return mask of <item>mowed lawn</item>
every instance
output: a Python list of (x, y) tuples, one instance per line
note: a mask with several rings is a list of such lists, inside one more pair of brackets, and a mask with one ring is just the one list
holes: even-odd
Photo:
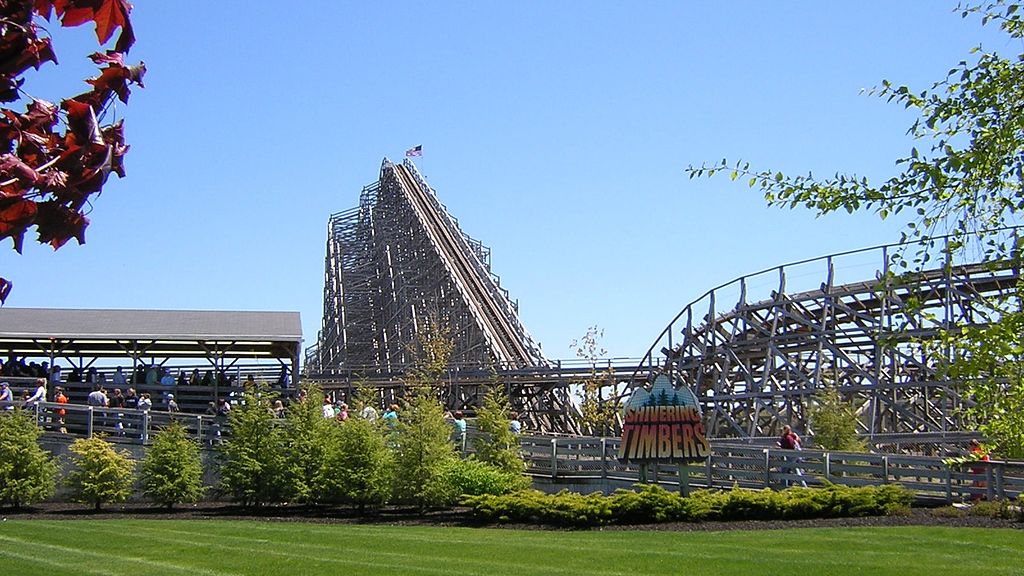
[(206, 520), (111, 520), (8, 520), (0, 523), (0, 574), (21, 576), (98, 575), (333, 575), (367, 574), (510, 575), (560, 575), (719, 574), (796, 575), (889, 574), (930, 576), (1024, 574), (1024, 530), (927, 527), (798, 529), (775, 531), (681, 532), (618, 531), (524, 531), (518, 530)]

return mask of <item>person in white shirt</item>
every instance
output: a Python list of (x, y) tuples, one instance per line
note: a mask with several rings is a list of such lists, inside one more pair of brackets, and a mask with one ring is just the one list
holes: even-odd
[(37, 386), (34, 392), (25, 402), (25, 406), (34, 406), (39, 402), (44, 402), (46, 399), (46, 380), (42, 378), (36, 378), (36, 384)]
[(369, 404), (366, 404), (363, 408), (360, 413), (361, 418), (370, 422), (376, 422), (378, 414), (375, 408)]

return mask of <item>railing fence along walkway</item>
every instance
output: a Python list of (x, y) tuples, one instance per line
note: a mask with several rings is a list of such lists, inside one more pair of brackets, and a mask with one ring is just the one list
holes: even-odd
[[(922, 498), (944, 499), (949, 502), (983, 498), (1017, 498), (1024, 490), (1024, 462), (990, 461), (948, 466), (942, 458), (874, 453), (853, 453), (812, 450), (793, 451), (777, 448), (712, 442), (712, 453), (704, 462), (690, 465), (687, 470), (689, 488), (766, 488), (779, 489), (795, 485), (820, 486), (826, 482), (849, 486), (864, 486), (898, 483)], [(644, 475), (648, 481), (668, 486), (679, 486), (680, 466), (654, 465), (622, 464), (617, 459), (619, 438), (574, 438), (539, 436), (522, 436), (521, 443), (529, 474), (550, 479), (552, 483), (602, 484), (639, 482)]]
[[(807, 449), (798, 451), (769, 447), (712, 442), (712, 453), (704, 462), (690, 465), (686, 468), (689, 488), (764, 488), (779, 489), (795, 485), (819, 486), (826, 482), (849, 486), (865, 486), (898, 483), (922, 498), (942, 499), (949, 502), (985, 498), (1014, 499), (1024, 492), (1024, 462), (992, 461), (949, 466), (941, 458), (890, 454), (834, 452)], [(593, 485), (598, 490), (618, 484), (633, 484), (645, 479), (668, 487), (680, 485), (680, 466), (624, 464), (617, 460), (619, 438), (571, 437), (527, 434), (520, 437), (521, 448), (527, 464), (527, 473), (555, 484)], [(173, 420), (179, 422), (204, 446), (215, 446), (227, 432), (225, 420), (216, 416), (166, 412), (157, 410), (146, 411), (41, 402), (34, 407), (39, 425), (50, 435), (89, 437), (102, 433), (115, 442), (147, 444), (155, 431)], [(471, 439), (465, 447), (471, 449)]]

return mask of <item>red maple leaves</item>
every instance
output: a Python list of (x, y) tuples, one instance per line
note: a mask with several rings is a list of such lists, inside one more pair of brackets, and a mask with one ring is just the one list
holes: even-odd
[(66, 27), (74, 27), (91, 21), (95, 22), (97, 38), (100, 44), (105, 44), (111, 37), (114, 31), (120, 27), (122, 32), (115, 46), (115, 52), (126, 53), (135, 40), (130, 20), (131, 5), (125, 0), (34, 0), (34, 10), (49, 21), (52, 9), (61, 20), (62, 25)]
[[(117, 28), (121, 30), (113, 50), (89, 56), (98, 65), (105, 65), (97, 77), (85, 80), (92, 88), (59, 104), (31, 98), (23, 113), (0, 107), (0, 240), (11, 237), (16, 251), (21, 252), (25, 232), (35, 225), (39, 242), (59, 248), (72, 238), (83, 244), (88, 220), (83, 211), (91, 195), (100, 193), (111, 171), (124, 177), (123, 157), (129, 148), (125, 143), (122, 122), (102, 125), (104, 113), (114, 97), (127, 104), (132, 83), (143, 87), (144, 63), (133, 66), (125, 65), (124, 56), (136, 39), (130, 21), (131, 5), (125, 0), (0, 0), (0, 103), (21, 100), (22, 73), (56, 59), (49, 37), (38, 38), (35, 18), (49, 19), (55, 14), (65, 27), (95, 22), (97, 39), (101, 45), (110, 40)], [(11, 290), (11, 282), (0, 277), (0, 306)]]

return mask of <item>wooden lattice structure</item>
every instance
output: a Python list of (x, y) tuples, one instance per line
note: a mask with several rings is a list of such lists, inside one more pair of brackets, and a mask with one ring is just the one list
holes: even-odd
[(357, 378), (367, 379), (388, 396), (401, 386), (403, 376), (417, 361), (416, 343), (433, 326), (440, 326), (453, 344), (450, 378), (468, 383), (465, 387), (454, 381), (440, 391), (446, 404), (453, 407), (477, 404), (492, 370), (501, 373), (515, 405), (532, 413), (538, 426), (548, 429), (567, 429), (573, 412), (567, 387), (552, 385), (551, 380), (523, 376), (545, 371), (550, 364), (519, 319), (517, 306), (491, 270), (489, 248), (464, 233), (410, 160), (397, 165), (385, 159), (377, 181), (363, 189), (358, 207), (330, 216), (325, 265), (324, 317), (316, 345), (306, 350), (305, 376), (341, 386)]
[[(672, 320), (643, 359), (647, 370), (669, 372), (677, 384), (689, 386), (701, 400), (711, 437), (768, 440), (786, 424), (811, 435), (814, 429), (805, 411), (813, 394), (825, 387), (833, 387), (858, 409), (860, 432), (875, 444), (919, 442), (923, 444), (960, 441), (973, 430), (962, 421), (961, 410), (970, 399), (962, 397), (955, 383), (941, 377), (937, 369), (945, 359), (928, 355), (920, 341), (934, 337), (939, 329), (988, 323), (994, 307), (986, 305), (1016, 286), (1020, 271), (1006, 264), (958, 264), (947, 259), (939, 269), (894, 275), (889, 268), (892, 254), (907, 247), (895, 245), (845, 253), (773, 268), (717, 287), (686, 307)], [(838, 276), (857, 268), (871, 280), (845, 281)], [(755, 299), (749, 296), (754, 284), (769, 295)], [(792, 277), (806, 285), (793, 289)], [(807, 287), (808, 278), (820, 285)]]

